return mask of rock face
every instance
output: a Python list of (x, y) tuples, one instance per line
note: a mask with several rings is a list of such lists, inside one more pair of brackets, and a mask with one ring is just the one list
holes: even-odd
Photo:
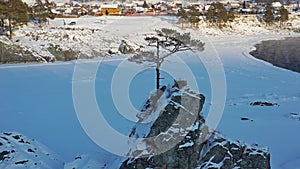
[(43, 169), (60, 169), (64, 168), (64, 164), (55, 153), (51, 152), (48, 148), (38, 142), (28, 138), (18, 133), (14, 132), (7, 132), (0, 134), (0, 168), (4, 168), (8, 169), (13, 168), (18, 168)]
[[(226, 169), (231, 169), (235, 167), (246, 168), (253, 168), (270, 169), (270, 155), (266, 149), (261, 149), (241, 144), (238, 142), (232, 142), (213, 131), (211, 132), (205, 124), (204, 118), (200, 116), (200, 112), (204, 103), (204, 96), (191, 91), (184, 83), (178, 83), (170, 89), (166, 88), (161, 89), (158, 95), (163, 96), (162, 92), (170, 98), (165, 108), (161, 109), (161, 113), (151, 125), (150, 131), (146, 135), (144, 134), (145, 138), (154, 138), (154, 139), (138, 145), (128, 153), (129, 158), (121, 164), (120, 169), (143, 169), (147, 168), (160, 169), (215, 169), (219, 168)], [(146, 114), (154, 113), (152, 109), (155, 99), (150, 98), (142, 111), (146, 112), (150, 111)], [(132, 131), (129, 137), (139, 137), (138, 133), (140, 128), (137, 126)], [(168, 147), (166, 151), (157, 151), (160, 153), (154, 153), (158, 148), (156, 147), (164, 148)], [(146, 120), (141, 117), (141, 121)], [(189, 125), (182, 125), (186, 123)]]
[[(195, 168), (197, 165), (197, 161), (199, 157), (199, 150), (203, 147), (202, 140), (206, 139), (204, 137), (203, 131), (207, 131), (204, 125), (204, 119), (199, 114), (204, 103), (204, 96), (193, 92), (189, 89), (181, 86), (183, 88), (177, 88), (180, 86), (180, 82), (175, 88), (163, 90), (170, 97), (169, 103), (167, 104), (153, 124), (150, 131), (147, 136), (147, 138), (152, 137), (154, 141), (147, 142), (144, 147), (146, 149), (135, 149), (128, 154), (133, 158), (128, 159), (122, 164), (121, 169), (138, 168), (136, 169), (153, 168)], [(146, 107), (151, 108), (153, 104), (153, 100), (150, 99)], [(165, 151), (156, 151), (159, 153), (154, 153), (158, 147), (165, 149)], [(138, 132), (138, 127), (134, 132)], [(131, 136), (136, 135), (133, 132)], [(171, 145), (173, 147), (167, 147)]]
[(217, 168), (226, 169), (238, 168), (245, 169), (249, 168), (254, 169), (270, 169), (270, 155), (267, 149), (258, 148), (257, 145), (253, 146), (242, 144), (238, 142), (234, 142), (227, 139), (218, 134), (213, 134), (204, 145), (200, 157), (199, 165), (201, 165), (196, 169), (219, 169)]

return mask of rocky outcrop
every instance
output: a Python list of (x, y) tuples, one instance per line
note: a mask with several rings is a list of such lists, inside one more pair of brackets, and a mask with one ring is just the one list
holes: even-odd
[(14, 132), (6, 132), (1, 134), (0, 135), (0, 168), (4, 168), (8, 169), (11, 168), (15, 168), (22, 169), (20, 168), (41, 169), (60, 169), (64, 168), (64, 164), (62, 160), (45, 146), (38, 142), (32, 139), (28, 139), (28, 138), (18, 133)]
[(6, 43), (2, 42), (0, 38), (0, 63), (4, 64), (7, 63), (23, 63), (42, 62), (46, 62), (51, 60), (51, 58), (49, 57), (40, 57), (35, 56), (33, 52), (21, 46), (10, 44), (10, 42)]
[[(226, 169), (231, 169), (235, 167), (246, 168), (270, 169), (270, 155), (267, 150), (228, 140), (214, 131), (210, 131), (206, 125), (204, 118), (200, 116), (200, 112), (204, 103), (204, 96), (196, 93), (192, 91), (181, 81), (171, 88), (163, 88), (149, 98), (142, 112), (141, 121), (147, 119), (146, 114), (157, 113), (157, 110), (161, 111), (154, 122), (151, 125), (150, 130), (143, 134), (138, 131), (144, 127), (136, 126), (132, 131), (130, 137), (138, 137), (144, 134), (145, 138), (154, 138), (138, 144), (128, 154), (129, 158), (121, 164), (120, 169), (143, 169), (147, 168), (160, 169), (215, 169), (219, 168)], [(160, 103), (160, 99), (152, 99), (158, 96), (161, 97), (165, 95), (169, 96), (169, 100), (164, 108), (158, 109), (152, 110), (156, 101)], [(158, 151), (159, 147), (167, 151)]]
[(250, 105), (253, 106), (279, 106), (279, 104), (277, 103), (268, 102), (264, 101), (254, 101), (256, 102), (251, 102)]
[[(162, 92), (169, 98), (168, 103), (162, 110), (159, 116), (152, 125), (150, 131), (145, 138), (154, 138), (147, 141), (144, 146), (137, 146), (138, 148), (132, 150), (129, 154), (130, 158), (125, 161), (120, 168), (123, 169), (135, 168), (139, 169), (150, 168), (195, 168), (197, 165), (197, 161), (199, 157), (199, 151), (203, 146), (202, 142), (205, 138), (207, 130), (204, 124), (204, 119), (199, 114), (202, 108), (204, 101), (204, 96), (193, 92), (185, 86), (181, 86), (182, 83), (178, 83), (174, 88), (163, 88), (155, 95), (163, 95)], [(155, 101), (150, 98), (147, 103), (144, 111), (151, 110)], [(139, 127), (138, 125), (130, 137), (136, 137)], [(153, 113), (152, 109), (149, 114)]]
[(217, 168), (226, 169), (240, 168), (243, 169), (270, 169), (270, 154), (266, 148), (260, 148), (256, 145), (252, 146), (240, 143), (241, 142), (234, 142), (227, 139), (220, 135), (215, 133), (210, 137), (204, 145), (200, 155), (199, 166), (197, 169), (219, 169)]
[(255, 44), (255, 50), (250, 52), (251, 55), (259, 59), (269, 62), (275, 66), (276, 66), (294, 71), (299, 72), (300, 72), (300, 65), (299, 67), (300, 59), (300, 47), (299, 49), (300, 38), (298, 37), (291, 37), (280, 40), (273, 40), (263, 41), (259, 44)]

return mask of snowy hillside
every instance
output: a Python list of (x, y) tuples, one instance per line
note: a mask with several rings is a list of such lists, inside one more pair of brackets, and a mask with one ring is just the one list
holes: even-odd
[[(116, 17), (108, 16), (98, 17), (84, 16), (86, 17), (74, 18), (58, 18), (50, 21), (49, 25), (46, 25), (41, 28), (36, 25), (30, 24), (14, 32), (13, 43), (14, 45), (22, 47), (25, 52), (30, 53), (35, 57), (44, 62), (51, 61), (66, 61), (78, 58), (87, 58), (107, 56), (112, 53), (118, 53), (119, 47), (123, 40), (134, 50), (139, 50), (141, 45), (146, 44), (143, 40), (146, 34), (152, 32), (156, 29), (160, 29), (164, 27), (168, 27), (182, 31), (192, 31), (189, 25), (185, 25), (184, 30), (181, 30), (179, 25), (172, 25), (177, 22), (177, 18), (169, 16), (163, 17)], [(267, 28), (254, 16), (245, 16), (241, 15), (231, 24), (232, 28), (226, 27), (221, 30), (217, 28), (211, 28), (207, 23), (202, 20), (199, 25), (199, 29), (194, 33), (209, 36), (224, 36), (231, 35), (244, 37), (245, 36), (261, 34), (265, 35), (270, 34), (283, 34), (294, 33), (289, 30), (279, 30), (277, 26)], [(293, 19), (293, 26), (295, 29), (300, 28), (299, 19)], [(72, 22), (77, 23), (74, 25), (67, 25)], [(2, 39), (0, 39), (1, 43), (6, 41)], [(141, 25), (141, 20), (143, 21)]]
[[(74, 51), (73, 58), (86, 58), (106, 56), (110, 53), (114, 53), (118, 52), (118, 48), (122, 40), (124, 40), (134, 49), (138, 49), (140, 44), (143, 40), (145, 33), (168, 26), (168, 18), (136, 17), (138, 18), (116, 17), (82, 17), (80, 18), (64, 18), (66, 19), (59, 18), (54, 20), (50, 20), (50, 24), (42, 28), (38, 28), (34, 26), (25, 27), (15, 32), (15, 35), (13, 39), (14, 44), (22, 47), (31, 52), (38, 57), (49, 58), (56, 58), (56, 60), (62, 60), (60, 55), (61, 51)], [(145, 20), (144, 24), (138, 27), (140, 20)], [(68, 25), (71, 22), (76, 22), (76, 25)], [(64, 23), (68, 24), (64, 25)]]
[[(208, 118), (214, 107), (222, 104), (222, 100), (213, 100), (212, 96), (224, 94), (221, 90), (220, 83), (211, 84), (209, 75), (216, 75), (217, 79), (222, 76), (217, 70), (224, 69), (226, 80), (226, 97), (225, 108), (220, 123), (216, 123), (217, 129), (225, 136), (233, 139), (261, 145), (268, 147), (271, 155), (271, 167), (275, 169), (292, 169), (300, 166), (300, 153), (299, 136), (300, 93), (299, 89), (300, 79), (300, 74), (287, 70), (275, 67), (268, 63), (253, 58), (249, 53), (253, 49), (255, 44), (265, 39), (278, 39), (288, 36), (300, 36), (295, 33), (271, 31), (259, 28), (257, 32), (253, 31), (245, 32), (241, 30), (236, 34), (232, 33), (229, 35), (225, 32), (203, 28), (199, 32), (191, 29), (184, 30), (190, 31), (193, 37), (203, 40), (206, 45), (204, 51), (199, 53), (182, 53), (168, 59), (161, 65), (165, 72), (161, 84), (170, 84), (171, 71), (177, 73), (175, 78), (184, 79), (192, 77), (184, 73), (184, 66), (189, 67), (199, 88), (192, 87), (206, 96), (206, 102), (204, 106), (203, 115)], [(86, 60), (47, 64), (32, 64), (0, 65), (0, 75), (1, 79), (0, 88), (0, 132), (11, 131), (17, 131), (30, 137), (35, 138), (60, 155), (65, 162), (70, 162), (67, 166), (81, 165), (88, 161), (105, 166), (120, 162), (118, 157), (101, 148), (89, 138), (78, 121), (74, 107), (72, 86), (75, 82), (84, 90), (93, 89), (97, 102), (107, 121), (119, 132), (128, 135), (131, 129), (135, 124), (119, 114), (111, 95), (111, 86), (112, 78), (115, 72), (127, 72), (132, 73), (144, 67), (143, 71), (138, 72), (130, 83), (128, 91), (131, 104), (139, 110), (155, 85), (155, 71), (150, 69), (151, 65), (138, 65), (134, 63), (123, 62), (127, 57), (123, 55)], [(145, 34), (162, 27), (178, 28), (170, 23), (175, 22), (169, 18), (137, 17), (112, 17), (101, 17), (97, 18), (87, 18), (84, 22), (82, 17), (75, 21), (79, 24), (73, 26), (74, 30), (64, 29), (62, 18), (51, 21), (49, 26), (39, 30), (34, 28), (26, 27), (18, 31), (14, 39), (14, 43), (22, 45), (41, 54), (50, 55), (43, 49), (51, 44), (59, 45), (63, 48), (69, 48), (80, 51), (88, 55), (92, 54), (93, 50), (101, 53), (107, 50), (109, 46), (118, 47), (120, 40), (125, 39), (138, 46), (144, 43), (143, 39)], [(280, 106), (253, 106), (249, 103), (260, 102), (276, 103)], [(73, 79), (74, 70), (80, 64), (83, 75)], [(106, 160), (99, 162), (89, 156), (95, 153)], [(87, 108), (87, 113), (92, 104), (89, 97), (83, 100)], [(119, 76), (120, 80), (118, 84), (126, 83), (127, 77)], [(110, 140), (112, 145), (118, 145), (118, 140)], [(221, 59), (221, 67), (215, 66), (219, 63), (216, 58)], [(74, 19), (66, 19), (67, 24)], [(91, 28), (97, 29), (93, 34)], [(33, 37), (39, 36), (36, 42)], [(98, 129), (104, 133), (108, 131)], [(0, 149), (2, 153), (7, 149)], [(213, 32), (208, 35), (207, 31)], [(94, 74), (91, 70), (96, 70)]]
[(14, 132), (5, 132), (0, 134), (0, 168), (4, 168), (11, 169), (16, 168), (21, 169), (25, 168), (38, 169), (63, 169), (64, 163), (60, 158), (60, 157), (43, 145), (33, 139), (29, 139), (21, 134)]

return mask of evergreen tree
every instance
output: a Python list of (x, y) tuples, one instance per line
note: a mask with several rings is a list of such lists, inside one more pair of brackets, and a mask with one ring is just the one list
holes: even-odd
[[(206, 15), (207, 20), (211, 23), (215, 23), (219, 28), (221, 28), (223, 24), (227, 22), (229, 19), (229, 17), (227, 11), (225, 7), (222, 3), (216, 2), (218, 3), (213, 3), (208, 10), (207, 17)], [(233, 19), (234, 15), (231, 15), (230, 18)]]
[(6, 8), (7, 8), (5, 3), (3, 2), (5, 1), (0, 0), (0, 28), (4, 28), (4, 19), (6, 16), (6, 12), (5, 14)]
[(246, 9), (246, 1), (243, 1), (243, 9)]
[(264, 20), (266, 23), (266, 25), (270, 25), (274, 22), (274, 18), (273, 9), (271, 5), (269, 3), (266, 8), (266, 11), (264, 13)]
[(147, 62), (151, 62), (156, 64), (156, 89), (160, 89), (160, 67), (164, 60), (175, 53), (182, 51), (194, 50), (203, 51), (204, 49), (204, 43), (199, 40), (195, 40), (191, 38), (190, 33), (184, 33), (182, 34), (172, 29), (162, 28), (164, 29), (158, 30), (156, 31), (156, 35), (144, 38), (148, 43), (148, 47), (154, 48), (154, 50), (152, 49), (146, 50), (148, 51), (143, 51), (129, 58), (129, 62), (130, 61), (138, 63)]
[(185, 22), (186, 23), (191, 23), (192, 28), (194, 25), (196, 28), (200, 20), (200, 13), (196, 8), (192, 7), (189, 8), (187, 13), (186, 10), (181, 7), (178, 12), (177, 17), (179, 17), (179, 18), (178, 22), (182, 24), (182, 29)]
[(214, 13), (215, 9), (214, 5), (211, 5), (208, 10), (206, 16), (206, 20), (210, 23), (215, 23), (215, 11)]
[(6, 27), (8, 28), (10, 35), (10, 39), (12, 39), (13, 34), (13, 30), (17, 27), (27, 23), (29, 18), (28, 17), (28, 6), (21, 1), (23, 0), (9, 0), (5, 1), (1, 0), (0, 7), (1, 10), (0, 15), (4, 22), (4, 20), (6, 20), (8, 21), (8, 25)]
[(143, 6), (143, 8), (149, 8), (149, 7), (146, 1), (144, 1)]
[(280, 19), (280, 25), (282, 26), (283, 23), (287, 21), (288, 21), (289, 17), (289, 13), (288, 13), (287, 9), (286, 9), (283, 7), (281, 7), (279, 11), (280, 16), (279, 21)]
[(177, 17), (179, 17), (178, 22), (179, 23), (183, 24), (182, 25), (182, 30), (184, 26), (184, 24), (189, 22), (189, 17), (187, 13), (184, 8), (181, 7), (178, 11)]
[(35, 19), (39, 19), (40, 23), (48, 22), (47, 21), (48, 18), (53, 19), (54, 19), (54, 15), (51, 10), (50, 4), (48, 0), (45, 0), (45, 3), (42, 2), (42, 0), (36, 0), (36, 4), (32, 7), (32, 16), (33, 14), (32, 18)]
[(200, 13), (195, 7), (191, 7), (188, 13), (189, 18), (189, 22), (190, 22), (193, 28), (193, 26), (196, 27), (197, 27), (200, 20), (199, 18), (200, 14)]

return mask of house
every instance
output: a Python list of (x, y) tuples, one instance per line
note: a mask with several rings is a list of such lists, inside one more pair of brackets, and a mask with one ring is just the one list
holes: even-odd
[(279, 10), (282, 6), (281, 2), (272, 2), (272, 6), (275, 10)]
[(105, 4), (101, 5), (100, 10), (101, 8), (100, 12), (101, 10), (102, 15), (121, 15), (121, 9), (118, 4)]

